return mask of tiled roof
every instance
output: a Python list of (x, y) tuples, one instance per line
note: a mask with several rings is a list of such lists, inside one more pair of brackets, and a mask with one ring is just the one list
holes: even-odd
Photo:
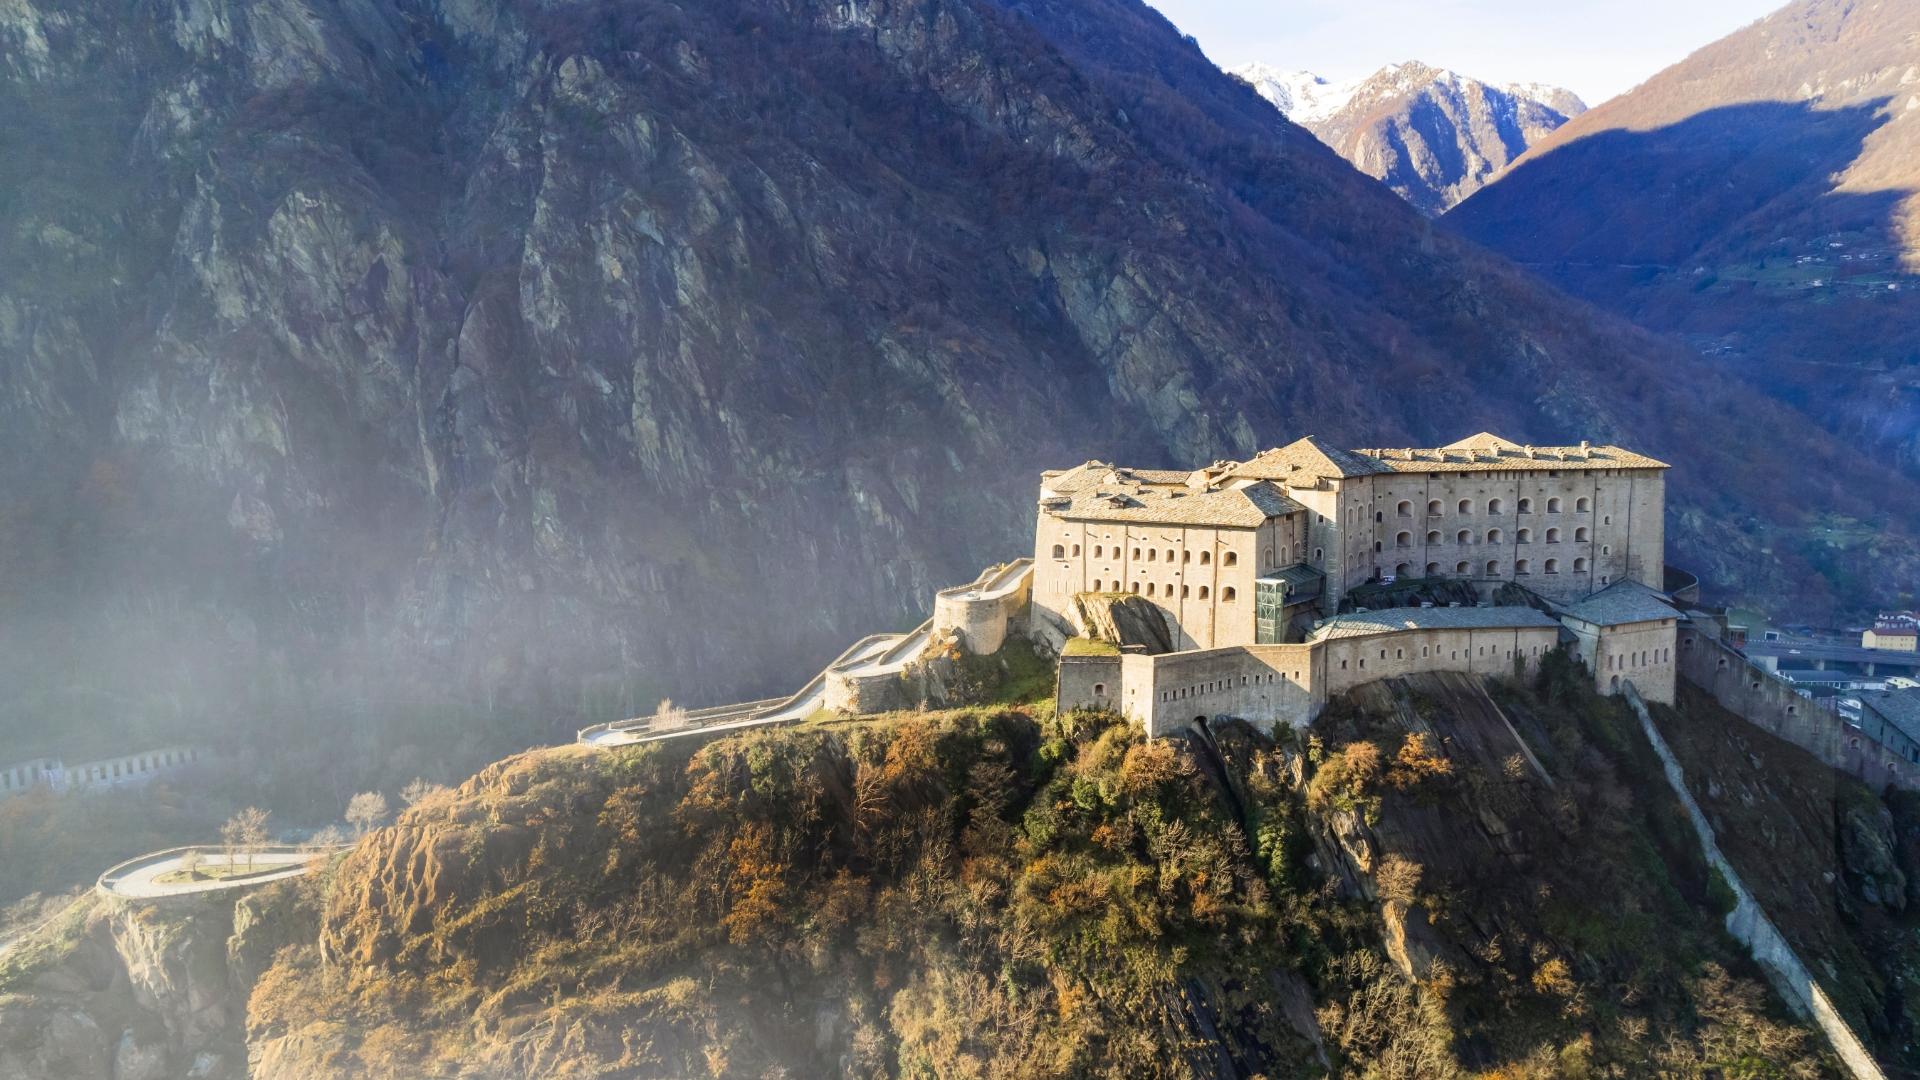
[(1090, 461), (1072, 469), (1043, 474), (1043, 487), (1050, 492), (1062, 495), (1068, 495), (1104, 486), (1120, 488), (1151, 486), (1183, 486), (1192, 474), (1186, 471), (1125, 468), (1098, 461)]
[(1262, 574), (1258, 580), (1263, 581), (1274, 581), (1284, 583), (1296, 589), (1319, 586), (1324, 582), (1325, 576), (1324, 572), (1308, 564), (1298, 563)]
[(1303, 477), (1318, 478), (1339, 478), (1379, 474), (1391, 471), (1378, 463), (1352, 452), (1331, 447), (1318, 438), (1309, 436), (1283, 447), (1266, 451), (1243, 463), (1228, 463), (1221, 467), (1225, 475), (1253, 479), (1284, 480)]
[(1920, 742), (1920, 690), (1908, 689), (1886, 692), (1867, 692), (1860, 695), (1863, 707), (1871, 710), (1881, 716), (1890, 724), (1916, 742)]
[(1564, 608), (1568, 616), (1596, 625), (1611, 626), (1679, 617), (1679, 612), (1667, 602), (1661, 594), (1638, 582), (1623, 579)]
[(1263, 482), (1233, 489), (1199, 492), (1119, 486), (1087, 489), (1053, 503), (1042, 501), (1042, 512), (1064, 519), (1253, 528), (1271, 519), (1304, 510), (1273, 484)]
[(1559, 628), (1559, 621), (1531, 607), (1508, 606), (1504, 607), (1466, 607), (1402, 608), (1371, 612), (1338, 615), (1319, 624), (1308, 640), (1316, 641), (1370, 636), (1420, 629), (1496, 629)]
[(1664, 469), (1670, 466), (1653, 458), (1609, 445), (1554, 446), (1523, 446), (1486, 432), (1445, 447), (1430, 449), (1406, 448), (1365, 449), (1354, 452), (1394, 472), (1531, 471), (1602, 469)]

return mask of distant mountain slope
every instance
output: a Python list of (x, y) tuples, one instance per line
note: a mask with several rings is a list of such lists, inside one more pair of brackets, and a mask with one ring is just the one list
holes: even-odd
[(1498, 87), (1417, 62), (1390, 65), (1364, 80), (1334, 84), (1309, 72), (1285, 72), (1256, 63), (1231, 70), (1296, 123), (1300, 123), (1362, 171), (1382, 181), (1425, 214), (1440, 214), (1465, 199), (1531, 146), (1585, 110), (1585, 104), (1571, 91), (1539, 84), (1514, 84)]
[(1799, 404), (1855, 443), (1920, 466), (1920, 233), (1920, 3), (1801, 0), (1714, 44), (1562, 128), (1494, 184), (1447, 216), (1468, 236), (1536, 268), (1566, 287), (1660, 330), (1677, 331), (1772, 392)]
[(336, 805), (344, 760), (473, 753), (560, 733), (570, 722), (648, 710), (662, 695), (701, 705), (784, 688), (860, 635), (916, 622), (931, 591), (1029, 547), (1037, 471), (1100, 456), (1152, 467), (1238, 456), (1310, 431), (1350, 445), (1423, 445), (1488, 428), (1534, 442), (1621, 442), (1673, 462), (1676, 559), (1755, 597), (1800, 596), (1807, 609), (1865, 606), (1864, 571), (1914, 567), (1913, 500), (1859, 548), (1833, 556), (1811, 513), (1868, 513), (1887, 478), (1753, 394), (1689, 375), (1699, 361), (1444, 233), (1277, 113), (1138, 0), (772, 0), (543, 2), (183, 0), (105, 7), (18, 0), (0, 13), (0, 527), (0, 743), (61, 726), (126, 730), (221, 724), (314, 763), (274, 790)]

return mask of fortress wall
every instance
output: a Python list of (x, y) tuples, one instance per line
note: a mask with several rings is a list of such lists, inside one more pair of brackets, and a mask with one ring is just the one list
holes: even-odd
[(1023, 614), (1032, 597), (1034, 575), (1025, 575), (1017, 587), (1000, 596), (984, 597), (976, 595), (980, 588), (999, 575), (990, 571), (981, 581), (971, 585), (943, 591), (936, 595), (933, 619), (935, 637), (947, 631), (954, 633), (968, 650), (976, 655), (992, 655), (1003, 646), (1011, 630), (1024, 625)]
[(1567, 620), (1577, 640), (1576, 655), (1592, 674), (1597, 691), (1604, 694), (1619, 693), (1619, 684), (1631, 680), (1647, 700), (1671, 705), (1676, 701), (1677, 645), (1675, 620), (1628, 624), (1616, 627), (1597, 626), (1577, 620)]
[(38, 789), (59, 792), (100, 790), (145, 784), (162, 775), (211, 757), (210, 752), (198, 748), (174, 746), (143, 751), (70, 765), (57, 758), (49, 758), (0, 767), (0, 798)]
[(1317, 656), (1315, 646), (1299, 645), (1258, 645), (1153, 656), (1128, 654), (1121, 658), (1122, 712), (1129, 720), (1141, 724), (1150, 739), (1176, 730), (1199, 716), (1232, 715), (1269, 731), (1279, 724), (1304, 725), (1312, 720), (1324, 699), (1315, 694)]
[(1422, 672), (1447, 671), (1494, 676), (1513, 675), (1516, 653), (1528, 673), (1537, 669), (1540, 659), (1558, 645), (1558, 627), (1530, 627), (1526, 628), (1427, 629), (1331, 640), (1322, 644), (1325, 653), (1322, 701), (1363, 684)]
[(1065, 656), (1060, 659), (1057, 687), (1056, 709), (1063, 712), (1081, 708), (1094, 709), (1117, 709), (1122, 691), (1122, 672), (1121, 657), (1117, 654), (1109, 656)]
[(1804, 749), (1828, 765), (1849, 774), (1877, 789), (1890, 785), (1920, 791), (1920, 767), (1909, 763), (1845, 720), (1827, 704), (1802, 697), (1790, 684), (1759, 668), (1718, 639), (1695, 628), (1681, 626), (1676, 647), (1680, 676), (1708, 693), (1722, 707), (1762, 729)]

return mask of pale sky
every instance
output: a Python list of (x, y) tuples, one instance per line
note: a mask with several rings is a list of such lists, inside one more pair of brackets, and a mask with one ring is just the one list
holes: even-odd
[(1336, 81), (1364, 76), (1391, 62), (1418, 60), (1492, 83), (1544, 82), (1572, 89), (1592, 106), (1633, 86), (1691, 52), (1783, 6), (1785, 0), (1329, 0), (1147, 0), (1184, 31), (1196, 38), (1212, 60), (1225, 68), (1257, 61), (1289, 70), (1306, 69)]

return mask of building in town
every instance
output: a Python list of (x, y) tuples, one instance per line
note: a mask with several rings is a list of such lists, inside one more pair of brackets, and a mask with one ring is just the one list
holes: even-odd
[(1862, 633), (1862, 647), (1868, 649), (1913, 653), (1920, 650), (1920, 616), (1912, 612), (1880, 614), (1873, 626)]

